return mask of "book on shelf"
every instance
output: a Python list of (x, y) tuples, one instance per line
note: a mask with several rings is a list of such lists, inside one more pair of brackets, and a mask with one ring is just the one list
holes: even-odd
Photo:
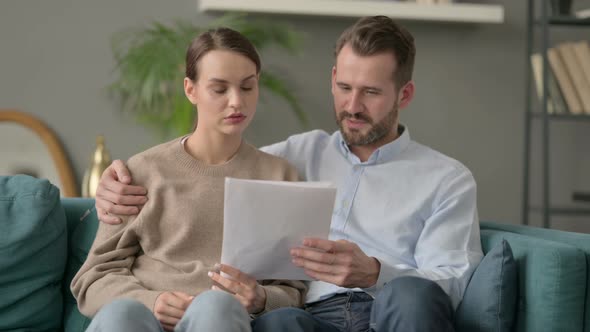
[[(568, 113), (567, 107), (557, 83), (556, 83), (554, 75), (550, 68), (548, 68), (546, 81), (548, 85), (547, 108), (547, 112), (551, 114), (563, 114)], [(540, 53), (531, 54), (531, 60), (532, 72), (536, 91), (540, 102), (542, 102), (543, 96), (543, 59)]]
[(585, 192), (583, 191), (574, 191), (572, 195), (572, 199), (575, 201), (584, 202), (589, 202), (590, 204), (590, 191)]
[[(590, 95), (590, 44), (586, 41), (581, 41), (573, 43), (573, 50), (580, 66), (579, 69), (585, 77), (588, 84), (589, 90), (584, 91), (585, 95)], [(586, 114), (590, 114), (590, 108), (586, 106), (585, 110)]]
[(573, 42), (566, 42), (560, 44), (556, 47), (564, 62), (567, 71), (571, 79), (576, 96), (577, 95), (581, 105), (581, 113), (590, 112), (590, 82), (584, 73), (581, 69), (581, 63), (576, 54)]
[(574, 13), (575, 17), (582, 19), (589, 19), (590, 17), (590, 8), (586, 8), (588, 9), (584, 9), (578, 10)]
[(582, 114), (582, 107), (581, 102), (578, 96), (572, 80), (569, 74), (563, 59), (562, 57), (556, 48), (549, 48), (547, 51), (548, 61), (558, 83), (569, 111), (573, 114)]

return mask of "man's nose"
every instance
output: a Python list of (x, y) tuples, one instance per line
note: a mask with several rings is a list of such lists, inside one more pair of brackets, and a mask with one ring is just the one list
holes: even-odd
[(364, 107), (362, 103), (362, 95), (359, 91), (355, 91), (351, 93), (349, 102), (348, 109), (347, 111), (352, 114), (356, 114), (364, 111)]

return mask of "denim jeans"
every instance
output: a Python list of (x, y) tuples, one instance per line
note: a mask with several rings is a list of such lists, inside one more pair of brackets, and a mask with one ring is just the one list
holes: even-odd
[(293, 308), (283, 308), (272, 311), (259, 317), (252, 322), (252, 328), (254, 332), (272, 332), (276, 331), (291, 332), (358, 332), (370, 331), (427, 332), (433, 331), (448, 332), (454, 331), (453, 322), (454, 311), (449, 297), (437, 284), (429, 280), (413, 277), (400, 277), (389, 282), (377, 295), (374, 300), (370, 295), (360, 292), (348, 292), (344, 294), (337, 295), (322, 301), (310, 304), (303, 309)]
[[(239, 301), (229, 294), (221, 291), (206, 291), (197, 296), (191, 303), (180, 321), (173, 331), (227, 331), (246, 332), (251, 331), (249, 315)], [(164, 332), (163, 328), (152, 312), (148, 308), (138, 301), (129, 299), (118, 299), (100, 309), (88, 328), (87, 332)]]

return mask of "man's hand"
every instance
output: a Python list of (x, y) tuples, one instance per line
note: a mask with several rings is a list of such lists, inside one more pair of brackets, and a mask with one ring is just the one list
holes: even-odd
[(131, 186), (131, 177), (127, 168), (121, 160), (116, 160), (103, 172), (97, 188), (95, 204), (99, 220), (109, 224), (117, 224), (121, 223), (121, 219), (108, 213), (123, 215), (133, 215), (138, 213), (141, 206), (147, 202), (146, 189), (140, 186)]
[(376, 258), (367, 256), (356, 244), (345, 240), (332, 241), (328, 240), (313, 238), (306, 238), (303, 242), (304, 247), (294, 248), (291, 250), (292, 262), (297, 266), (304, 268), (305, 273), (313, 278), (347, 288), (369, 288), (376, 284), (380, 271), (380, 263)]
[(163, 292), (157, 298), (154, 307), (154, 314), (166, 331), (173, 331), (175, 327), (184, 314), (194, 297), (182, 292)]
[(225, 264), (219, 264), (219, 271), (223, 272), (230, 276), (233, 279), (229, 279), (222, 276), (217, 272), (213, 271), (209, 272), (209, 276), (212, 280), (224, 288), (214, 285), (211, 289), (226, 291), (234, 295), (246, 309), (250, 313), (258, 313), (265, 309), (266, 301), (266, 293), (263, 287), (258, 283), (256, 279), (244, 273), (237, 269)]

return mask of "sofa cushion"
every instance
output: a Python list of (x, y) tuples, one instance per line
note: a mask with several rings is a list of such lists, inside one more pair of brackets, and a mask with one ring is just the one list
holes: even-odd
[(457, 331), (474, 332), (496, 332), (511, 331), (514, 323), (516, 307), (517, 281), (517, 267), (510, 246), (507, 241), (503, 240), (486, 254), (475, 271), (467, 287), (462, 301), (456, 313), (456, 323)]
[[(521, 225), (496, 223), (490, 222), (481, 222), (481, 229), (492, 229), (525, 235), (528, 236), (544, 239), (555, 242), (563, 243), (577, 248), (583, 251), (586, 257), (586, 266), (590, 268), (590, 234), (586, 234), (562, 231), (553, 229), (547, 229)], [(586, 308), (584, 320), (584, 331), (590, 332), (590, 277), (586, 277)]]
[(77, 307), (77, 303), (71, 292), (70, 287), (71, 282), (77, 272), (81, 267), (86, 259), (90, 248), (94, 240), (98, 225), (98, 219), (94, 208), (94, 200), (77, 198), (71, 199), (63, 198), (62, 203), (67, 213), (69, 234), (68, 233), (69, 251), (68, 259), (64, 281), (64, 332), (70, 332), (85, 331), (91, 320), (80, 313)]
[(482, 246), (485, 252), (505, 240), (510, 244), (518, 269), (518, 280), (517, 313), (515, 331), (558, 331), (562, 332), (575, 331), (580, 331), (584, 323), (584, 305), (586, 289), (586, 262), (584, 253), (580, 250), (569, 245), (546, 240), (539, 238), (502, 231), (481, 229)]
[(0, 177), (0, 330), (20, 330), (24, 331), (37, 330), (55, 330), (60, 328), (62, 313), (62, 291), (61, 284), (66, 263), (67, 243), (67, 233), (65, 213), (60, 203), (59, 189), (46, 181), (23, 175)]

